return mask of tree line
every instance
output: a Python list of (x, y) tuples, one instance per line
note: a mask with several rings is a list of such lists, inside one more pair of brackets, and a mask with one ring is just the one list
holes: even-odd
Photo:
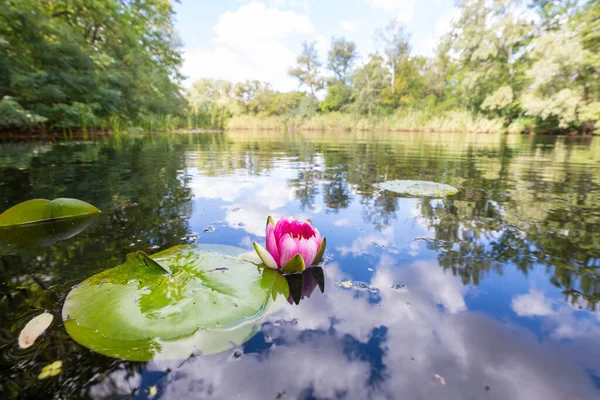
[(174, 29), (174, 11), (170, 2), (161, 0), (4, 0), (0, 9), (0, 130), (6, 131), (111, 129), (116, 130), (137, 126), (147, 129), (168, 129), (177, 127), (218, 128), (234, 126), (235, 117), (245, 117), (244, 121), (269, 121), (273, 116), (284, 120), (309, 121), (316, 117), (337, 122), (341, 115), (353, 124), (354, 118), (397, 119), (410, 112), (420, 112), (420, 122), (455, 113), (490, 121), (510, 131), (534, 131), (593, 132), (600, 114), (600, 2), (590, 0), (459, 0), (457, 17), (450, 32), (439, 40), (432, 57), (413, 55), (407, 28), (394, 19), (376, 34), (376, 53), (360, 55), (356, 44), (344, 38), (333, 38), (326, 60), (320, 59), (314, 42), (305, 42), (295, 65), (290, 66), (289, 74), (298, 80), (298, 91), (279, 92), (266, 82), (250, 81), (235, 83), (211, 79), (200, 79), (187, 91), (181, 87), (181, 45)]
[(223, 81), (203, 79), (195, 83), (189, 96), (192, 109), (208, 120), (220, 124), (226, 118), (239, 115), (249, 115), (265, 118), (271, 116), (310, 118), (318, 114), (338, 113), (362, 116), (387, 117), (417, 110), (434, 116), (454, 111), (466, 111), (475, 116), (497, 120), (512, 131), (593, 131), (600, 116), (600, 3), (595, 1), (555, 0), (506, 0), (489, 2), (484, 0), (463, 0), (458, 3), (459, 12), (450, 32), (438, 41), (433, 55), (429, 57), (411, 54), (410, 34), (399, 21), (393, 20), (376, 34), (376, 52), (361, 57), (355, 43), (344, 38), (332, 38), (326, 61), (320, 60), (315, 42), (305, 42), (295, 65), (290, 67), (289, 74), (298, 80), (298, 91), (283, 93), (276, 91), (267, 82), (249, 81), (235, 84)]
[(1, 0), (0, 5), (0, 130), (10, 130), (118, 128), (122, 124), (140, 123), (160, 116), (177, 115), (187, 104), (180, 85), (182, 77), (179, 71), (181, 60), (180, 44), (173, 28), (173, 10), (169, 1), (159, 0)]

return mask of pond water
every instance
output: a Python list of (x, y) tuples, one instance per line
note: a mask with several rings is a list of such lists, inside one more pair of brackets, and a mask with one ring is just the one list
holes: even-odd
[[(558, 137), (427, 134), (300, 133), (235, 133), (117, 136), (94, 140), (0, 144), (0, 211), (31, 198), (74, 197), (91, 203), (104, 211), (94, 223), (77, 236), (43, 247), (4, 246), (0, 252), (0, 398), (307, 399), (600, 399), (600, 191), (600, 139)], [(127, 254), (140, 249), (150, 254), (183, 243), (225, 244), (251, 249), (253, 241), (265, 242), (265, 219), (270, 215), (309, 218), (327, 239), (323, 294), (318, 288), (297, 304), (288, 304), (265, 318), (257, 333), (243, 344), (213, 355), (193, 354), (182, 360), (129, 362), (100, 355), (70, 340), (59, 316), (66, 296), (74, 285), (95, 274), (122, 263)], [(459, 193), (443, 199), (407, 198), (383, 190), (373, 184), (392, 179), (430, 180), (457, 186)], [(56, 317), (49, 330), (28, 349), (18, 349), (17, 338), (27, 321), (46, 310)], [(61, 374), (41, 380), (37, 378), (43, 367), (59, 359), (63, 362)]]

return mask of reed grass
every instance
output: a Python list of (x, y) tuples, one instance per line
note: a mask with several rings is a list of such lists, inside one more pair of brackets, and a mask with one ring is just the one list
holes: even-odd
[(457, 132), (498, 133), (506, 131), (501, 121), (475, 116), (468, 112), (451, 112), (440, 115), (431, 115), (427, 112), (417, 111), (409, 111), (402, 114), (397, 114), (389, 116), (363, 116), (339, 113), (318, 114), (311, 118), (306, 119), (280, 116), (261, 117), (248, 115), (235, 116), (228, 120), (225, 126), (226, 130), (249, 130), (310, 131), (365, 131), (414, 132)]

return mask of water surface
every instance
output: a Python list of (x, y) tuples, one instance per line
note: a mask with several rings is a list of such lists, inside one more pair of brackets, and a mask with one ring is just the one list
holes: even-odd
[[(31, 198), (75, 197), (95, 205), (104, 211), (91, 227), (75, 237), (45, 247), (27, 248), (13, 245), (0, 249), (0, 398), (148, 398), (151, 386), (157, 388), (157, 399), (600, 399), (600, 284), (600, 140), (558, 137), (426, 134), (298, 133), (245, 133), (118, 136), (96, 140), (0, 144), (0, 211)], [(152, 253), (183, 243), (221, 243), (250, 249), (253, 241), (263, 241), (266, 216), (310, 218), (327, 239), (324, 294), (317, 289), (310, 296), (267, 317), (259, 332), (244, 344), (222, 353), (179, 360), (142, 363), (115, 360), (95, 353), (71, 341), (60, 320), (61, 305), (72, 286), (94, 274), (121, 263), (126, 254), (140, 249)], [(457, 186), (459, 193), (445, 199), (406, 198), (377, 189), (373, 184), (388, 179), (432, 180)], [(17, 336), (27, 321), (46, 309), (56, 317), (49, 331), (28, 350), (18, 350)], [(36, 379), (43, 366), (62, 359), (64, 371), (56, 378)], [(339, 285), (352, 280), (350, 289)]]

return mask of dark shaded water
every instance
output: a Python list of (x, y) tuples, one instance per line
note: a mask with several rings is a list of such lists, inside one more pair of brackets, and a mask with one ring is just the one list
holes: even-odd
[[(169, 399), (585, 399), (600, 398), (600, 284), (600, 140), (541, 137), (410, 134), (262, 134), (242, 133), (128, 137), (114, 137), (97, 141), (0, 145), (0, 211), (30, 198), (74, 197), (90, 202), (104, 211), (100, 218), (79, 236), (42, 248), (7, 247), (0, 250), (0, 398), (147, 398), (150, 388), (156, 386), (156, 398)], [(243, 345), (219, 354), (177, 361), (140, 363), (113, 360), (86, 349), (69, 339), (59, 318), (64, 298), (73, 285), (98, 272), (121, 263), (127, 253), (140, 249), (150, 253), (182, 243), (218, 243), (251, 248), (252, 241), (264, 241), (264, 225), (267, 215), (310, 218), (328, 239), (325, 290), (268, 316), (259, 333)], [(404, 198), (376, 189), (372, 184), (388, 179), (420, 179), (449, 183), (461, 189), (457, 195), (441, 200)], [(45, 309), (56, 317), (49, 331), (28, 350), (18, 350), (17, 336), (27, 321)], [(43, 366), (62, 359), (64, 371), (55, 378), (36, 379)], [(338, 285), (347, 280), (355, 284), (347, 290)]]

